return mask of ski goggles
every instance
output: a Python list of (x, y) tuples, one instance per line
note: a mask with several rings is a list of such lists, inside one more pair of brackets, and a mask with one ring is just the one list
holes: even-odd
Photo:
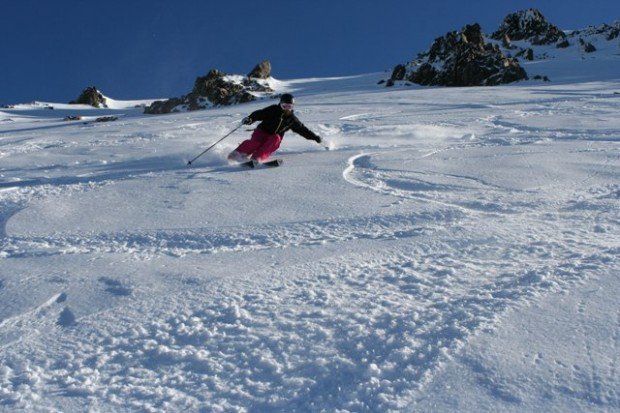
[(290, 111), (293, 110), (294, 106), (294, 104), (292, 103), (280, 103), (281, 108), (284, 110)]

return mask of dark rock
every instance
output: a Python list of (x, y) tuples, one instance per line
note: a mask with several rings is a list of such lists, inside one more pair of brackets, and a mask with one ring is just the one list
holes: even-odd
[(432, 65), (428, 63), (423, 63), (418, 69), (410, 74), (408, 78), (411, 82), (423, 85), (431, 85), (435, 84), (435, 80), (438, 76), (438, 73)]
[(579, 38), (579, 42), (583, 51), (586, 53), (591, 53), (596, 51), (597, 50), (596, 47), (589, 42), (584, 41), (583, 38)]
[(610, 27), (607, 34), (606, 39), (606, 40), (610, 41), (620, 36), (620, 23), (617, 23), (615, 27)]
[(243, 79), (242, 84), (245, 90), (251, 92), (263, 92), (267, 93), (272, 92), (274, 91), (269, 87), (265, 86), (259, 82), (254, 78), (247, 78)]
[(532, 61), (534, 60), (534, 53), (533, 49), (529, 48), (525, 49), (521, 49), (521, 51), (515, 56), (519, 57), (523, 57), (525, 60)]
[(402, 64), (400, 64), (394, 67), (392, 74), (390, 78), (393, 81), (399, 81), (404, 80), (404, 79), (406, 75), (406, 66)]
[(534, 45), (554, 44), (567, 36), (556, 26), (548, 22), (539, 10), (535, 9), (529, 9), (513, 13), (507, 16), (497, 31), (490, 36), (496, 40), (501, 40), (506, 36), (515, 41), (525, 40), (529, 41)]
[(556, 46), (558, 48), (568, 48), (570, 45), (569, 41), (566, 39), (562, 41), (557, 43)]
[(484, 37), (482, 33), (480, 25), (476, 23), (472, 25), (467, 25), (462, 29), (461, 33), (461, 37), (463, 42), (468, 43), (472, 45), (476, 48), (485, 47)]
[(607, 41), (610, 41), (620, 36), (620, 21), (616, 21), (613, 25), (606, 24), (596, 27), (591, 26), (583, 30), (573, 32), (572, 35), (575, 36), (589, 36), (600, 35), (604, 36)]
[(216, 106), (225, 105), (229, 105), (233, 103), (242, 103), (254, 100), (254, 97), (245, 91), (243, 86), (224, 80), (225, 74), (215, 69), (209, 72), (206, 76), (197, 78), (194, 85), (192, 92), (188, 95), (189, 99), (189, 110), (196, 110), (204, 107), (204, 101), (200, 98), (205, 98)]
[(67, 116), (62, 120), (67, 121), (78, 121), (82, 119), (82, 117), (80, 116)]
[(497, 45), (486, 43), (479, 24), (467, 25), (459, 32), (454, 31), (436, 39), (427, 53), (420, 55), (419, 59), (409, 64), (409, 69), (406, 79), (414, 83), (424, 85), (469, 86), (495, 85), (527, 79), (527, 75), (515, 59), (506, 57)]
[(261, 85), (255, 80), (245, 78), (241, 85), (225, 79), (225, 74), (213, 68), (206, 76), (197, 78), (193, 90), (188, 96), (189, 100), (190, 110), (194, 110), (204, 108), (204, 97), (212, 104), (216, 106), (244, 103), (255, 100), (255, 98), (249, 91), (260, 92), (267, 92), (272, 90)]
[(535, 80), (541, 80), (545, 82), (550, 82), (550, 78), (549, 80), (548, 76), (535, 75), (533, 78)]
[(95, 119), (95, 122), (109, 122), (118, 120), (119, 119), (115, 116), (103, 116), (105, 117), (100, 117)]
[(99, 92), (95, 86), (87, 88), (83, 90), (77, 100), (69, 102), (71, 104), (84, 104), (92, 106), (98, 108), (102, 107), (107, 109), (107, 105), (105, 97)]
[(269, 60), (264, 60), (255, 66), (255, 67), (246, 77), (250, 78), (268, 79), (271, 75), (271, 64)]
[(592, 53), (596, 51), (597, 50), (595, 46), (591, 43), (589, 42), (587, 42), (583, 44), (583, 49), (585, 53)]
[(216, 69), (211, 69), (206, 76), (199, 77), (195, 80), (194, 87), (190, 93), (179, 98), (174, 98), (164, 101), (156, 101), (144, 110), (146, 114), (160, 114), (183, 110), (193, 111), (215, 106), (229, 105), (248, 102), (255, 100), (256, 98), (251, 92), (271, 93), (273, 90), (263, 85), (255, 78), (245, 78), (240, 82), (236, 82), (228, 78), (226, 74)]
[(524, 57), (525, 59), (529, 61), (533, 61), (534, 59), (534, 54), (533, 50), (534, 49), (528, 48)]
[(510, 37), (506, 34), (502, 39), (502, 46), (507, 49), (511, 49), (515, 46), (512, 46)]
[(174, 112), (177, 112), (176, 108), (184, 103), (183, 98), (173, 98), (163, 101), (155, 101), (149, 106), (145, 108), (145, 113), (152, 114), (162, 114)]

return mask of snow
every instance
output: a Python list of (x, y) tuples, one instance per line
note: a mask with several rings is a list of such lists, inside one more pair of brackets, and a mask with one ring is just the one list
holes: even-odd
[[(278, 81), (278, 88), (296, 94), (298, 115), (308, 127), (323, 136), (330, 151), (289, 131), (278, 154), (285, 160), (281, 168), (248, 170), (226, 165), (226, 154), (251, 133), (242, 128), (187, 168), (187, 161), (240, 124), (241, 119), (267, 102), (160, 116), (144, 115), (130, 103), (107, 109), (37, 105), (1, 110), (0, 119), (0, 411), (466, 411), (616, 411), (620, 410), (619, 337), (619, 206), (620, 78), (610, 69), (574, 80), (568, 66), (547, 67), (552, 83), (528, 82), (494, 88), (379, 87), (383, 73), (341, 78)], [(63, 122), (66, 115), (118, 116), (117, 122)], [(610, 63), (601, 58), (590, 64), (603, 69)]]

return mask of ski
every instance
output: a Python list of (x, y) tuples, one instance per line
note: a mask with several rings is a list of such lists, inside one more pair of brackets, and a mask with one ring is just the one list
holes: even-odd
[(269, 167), (277, 167), (281, 165), (282, 165), (283, 161), (282, 159), (276, 159), (262, 163), (262, 165)]
[(239, 165), (243, 167), (250, 168), (255, 168), (258, 164), (259, 163), (253, 160), (251, 160), (249, 161), (240, 163)]
[(282, 159), (276, 159), (274, 160), (273, 160), (261, 163), (257, 161), (253, 160), (251, 160), (247, 162), (240, 163), (241, 167), (251, 168), (253, 169), (261, 166), (270, 167), (276, 167), (281, 166), (283, 162)]

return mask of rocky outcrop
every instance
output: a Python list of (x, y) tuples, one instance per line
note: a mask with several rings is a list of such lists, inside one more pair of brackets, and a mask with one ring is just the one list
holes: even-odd
[(527, 78), (527, 74), (515, 59), (509, 58), (503, 54), (498, 45), (485, 42), (480, 25), (474, 24), (465, 26), (461, 31), (453, 31), (435, 40), (428, 52), (420, 55), (417, 59), (406, 66), (400, 65), (395, 67), (388, 85), (397, 80), (405, 79), (421, 85), (468, 86), (490, 86), (513, 82)]
[(533, 61), (534, 59), (534, 53), (533, 49), (529, 48), (525, 48), (527, 49), (520, 49), (518, 53), (517, 51), (516, 57), (519, 57), (529, 61)]
[(182, 107), (185, 101), (183, 96), (180, 98), (171, 98), (167, 100), (159, 101), (155, 101), (149, 106), (145, 108), (144, 113), (149, 114), (162, 114), (174, 112), (178, 112), (180, 107)]
[(536, 9), (529, 9), (510, 14), (503, 21), (498, 30), (490, 36), (485, 36), (478, 24), (469, 25), (458, 31), (453, 31), (435, 40), (429, 50), (408, 63), (395, 66), (390, 77), (379, 82), (389, 87), (399, 84), (409, 85), (413, 83), (424, 85), (466, 86), (493, 85), (529, 79), (550, 81), (549, 77), (542, 73), (532, 73), (529, 77), (522, 65), (530, 70), (547, 70), (554, 65), (529, 65), (529, 61), (551, 61), (555, 59), (565, 59), (580, 54), (583, 61), (591, 61), (601, 58), (615, 62), (620, 38), (620, 21), (595, 27), (591, 26), (582, 30), (564, 32), (546, 20), (544, 16)]
[(613, 26), (605, 25), (603, 30), (606, 32), (606, 40), (610, 41), (619, 37), (620, 37), (620, 22), (616, 22)]
[(246, 79), (241, 85), (226, 78), (226, 74), (215, 69), (213, 69), (205, 76), (196, 79), (193, 90), (188, 96), (190, 110), (194, 110), (203, 108), (202, 102), (206, 98), (212, 105), (217, 106), (228, 105), (236, 103), (243, 103), (255, 100), (254, 96), (249, 93), (248, 89), (250, 89), (253, 82)]
[(580, 38), (579, 40), (580, 46), (581, 44), (582, 50), (586, 53), (592, 53), (596, 51), (597, 50), (595, 46), (592, 43), (584, 41), (584, 40)]
[(271, 64), (269, 60), (264, 60), (255, 66), (254, 69), (246, 76), (249, 78), (268, 79), (271, 75)]
[(107, 108), (106, 98), (99, 92), (95, 86), (85, 88), (79, 96), (75, 101), (68, 102), (71, 104), (83, 104), (92, 106), (98, 108)]
[(512, 41), (516, 41), (525, 40), (534, 45), (540, 45), (553, 44), (565, 39), (566, 35), (556, 26), (548, 22), (539, 10), (535, 9), (529, 9), (510, 14), (504, 20), (497, 31), (493, 33), (490, 37), (496, 40), (503, 40), (507, 37)]
[(603, 24), (597, 27), (591, 26), (583, 30), (577, 31), (572, 32), (571, 35), (575, 37), (602, 36), (605, 40), (610, 41), (620, 37), (620, 21), (616, 21), (615, 23), (611, 24)]
[[(230, 76), (216, 69), (211, 69), (206, 76), (196, 78), (192, 91), (188, 94), (177, 98), (172, 98), (165, 101), (156, 101), (144, 110), (147, 114), (161, 114), (185, 110), (192, 111), (217, 106), (222, 106), (248, 102), (256, 100), (256, 94), (270, 94), (274, 91), (264, 82), (257, 76), (250, 77)], [(263, 72), (259, 73), (254, 70), (249, 74), (265, 75), (265, 69), (269, 68), (269, 78), (271, 70), (271, 65), (267, 60), (256, 66)]]
[(570, 45), (570, 41), (569, 43), (568, 38), (557, 43), (556, 46), (558, 48), (568, 48)]
[[(604, 46), (605, 42), (610, 42), (620, 37), (620, 21), (617, 21), (612, 24), (603, 24), (599, 26), (591, 26), (585, 29), (577, 31), (573, 31), (567, 35), (566, 44), (569, 45), (568, 40), (570, 39), (574, 44), (578, 46), (581, 52), (586, 53), (592, 53), (597, 52), (598, 48), (594, 46), (593, 42)], [(560, 43), (556, 46), (560, 47)]]

